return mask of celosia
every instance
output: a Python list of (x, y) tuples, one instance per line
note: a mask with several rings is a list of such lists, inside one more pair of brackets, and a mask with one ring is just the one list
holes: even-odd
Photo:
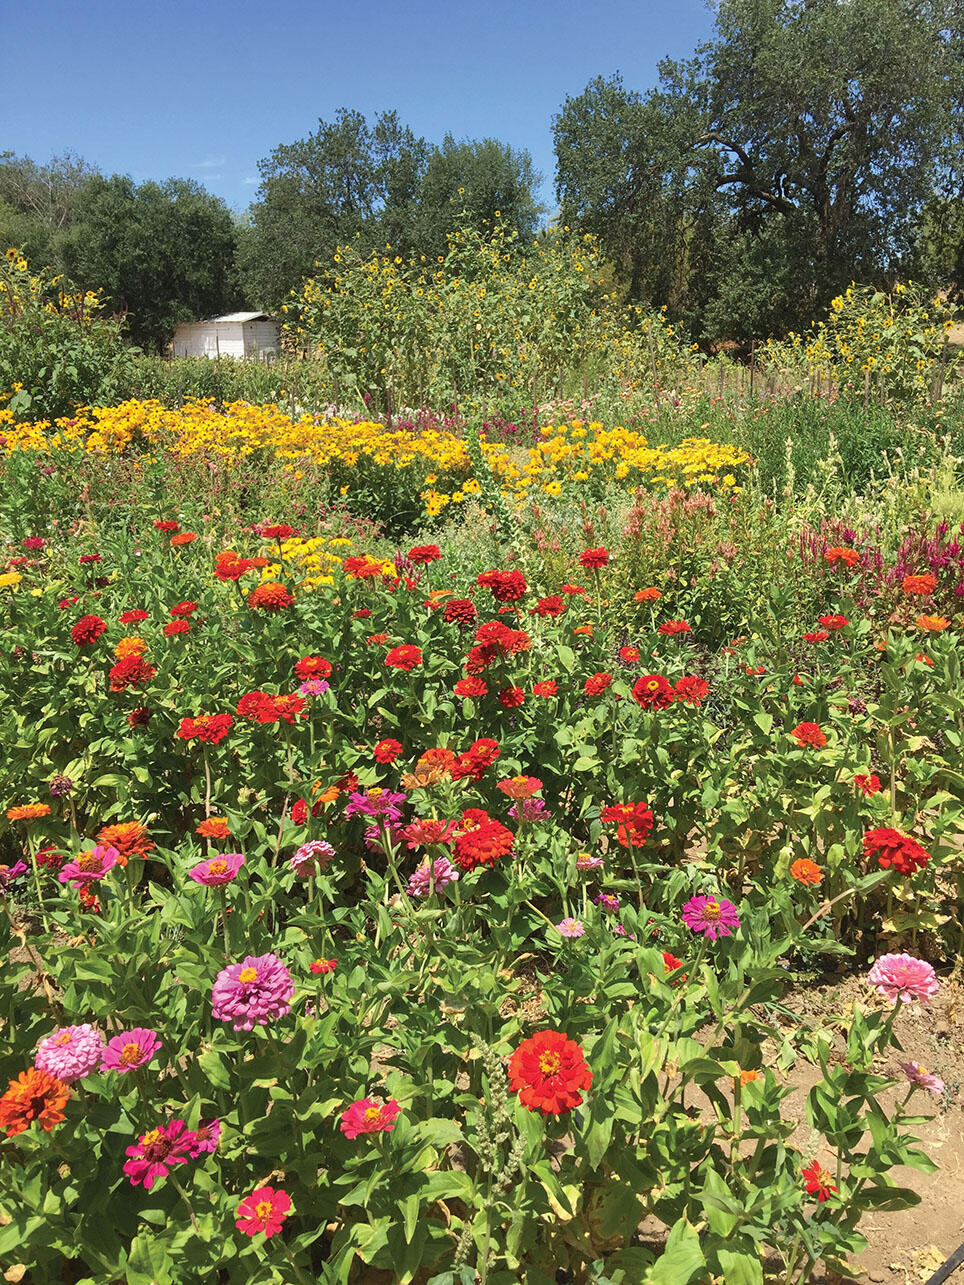
[(269, 1021), (286, 1015), (290, 1010), (294, 984), (286, 966), (277, 956), (269, 953), (258, 957), (246, 956), (241, 963), (230, 965), (219, 973), (212, 989), (213, 1016), (216, 1020), (230, 1021), (236, 1031), (251, 1031), (257, 1023), (266, 1025)]
[(102, 1036), (89, 1023), (57, 1029), (39, 1043), (35, 1059), (35, 1067), (48, 1073), (65, 1084), (71, 1084), (94, 1071), (102, 1059), (104, 1047)]
[(558, 1031), (546, 1030), (523, 1041), (510, 1057), (508, 1072), (510, 1089), (519, 1095), (520, 1102), (530, 1110), (539, 1110), (544, 1115), (563, 1115), (583, 1102), (581, 1090), (587, 1090), (592, 1084), (592, 1072), (579, 1045)]

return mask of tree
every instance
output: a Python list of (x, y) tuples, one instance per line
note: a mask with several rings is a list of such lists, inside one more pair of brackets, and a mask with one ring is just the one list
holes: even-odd
[(95, 176), (89, 179), (78, 197), (63, 248), (69, 273), (85, 287), (101, 289), (115, 310), (128, 312), (129, 333), (139, 345), (160, 348), (169, 340), (177, 322), (224, 312), (244, 302), (235, 278), (234, 263), (238, 232), (228, 207), (193, 181), (172, 179), (162, 183), (147, 182), (137, 186), (129, 176)]
[(38, 266), (62, 267), (61, 236), (69, 226), (77, 198), (84, 185), (97, 171), (88, 163), (70, 153), (51, 159), (46, 165), (39, 165), (28, 157), (19, 157), (9, 151), (0, 154), (0, 242), (3, 248), (14, 246), (24, 250), (28, 258)]
[[(854, 275), (866, 280), (897, 268), (908, 253), (915, 223), (953, 143), (953, 107), (962, 94), (961, 23), (957, 0), (719, 0), (715, 38), (700, 47), (690, 62), (662, 62), (659, 87), (644, 97), (625, 94), (619, 82), (594, 82), (579, 99), (567, 100), (556, 122), (557, 182), (564, 218), (590, 208), (603, 244), (625, 257), (627, 244), (642, 259), (646, 230), (662, 229), (677, 258), (687, 230), (702, 221), (705, 274), (687, 266), (686, 305), (701, 316), (725, 274), (739, 271), (762, 307), (753, 325), (777, 330), (810, 317)], [(777, 264), (784, 284), (766, 304), (766, 278)], [(646, 270), (634, 262), (631, 289), (643, 289)], [(727, 329), (746, 330), (735, 315)], [(593, 163), (594, 139), (602, 157)]]

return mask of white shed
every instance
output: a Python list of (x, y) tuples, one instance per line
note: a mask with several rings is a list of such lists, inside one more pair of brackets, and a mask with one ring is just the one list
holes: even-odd
[(173, 339), (173, 355), (177, 357), (206, 356), (212, 358), (224, 356), (240, 359), (257, 360), (278, 352), (280, 348), (280, 325), (262, 312), (237, 312), (197, 322), (181, 323), (176, 328)]

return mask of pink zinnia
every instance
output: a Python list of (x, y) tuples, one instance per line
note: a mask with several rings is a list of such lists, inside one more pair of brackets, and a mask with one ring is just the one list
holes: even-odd
[(231, 1021), (235, 1030), (251, 1031), (257, 1023), (266, 1024), (269, 1020), (284, 1016), (290, 1011), (294, 983), (284, 963), (271, 953), (258, 957), (246, 956), (241, 963), (228, 966), (219, 973), (212, 990), (213, 1015), (217, 1020)]
[(335, 850), (330, 844), (322, 840), (313, 840), (301, 845), (289, 862), (290, 867), (300, 878), (306, 878), (314, 874), (317, 869), (325, 871), (335, 855)]
[(263, 1231), (267, 1239), (280, 1231), (284, 1220), (291, 1210), (291, 1200), (287, 1193), (282, 1190), (265, 1186), (256, 1189), (240, 1203), (237, 1210), (236, 1227), (249, 1237)]
[(732, 931), (741, 927), (736, 905), (726, 899), (701, 896), (695, 896), (683, 907), (682, 916), (683, 920), (690, 929), (702, 934), (711, 940), (731, 935)]
[(105, 1047), (100, 1066), (101, 1071), (115, 1070), (121, 1073), (125, 1073), (143, 1065), (150, 1061), (161, 1046), (157, 1033), (147, 1028), (134, 1028), (112, 1038)]
[(581, 872), (590, 871), (601, 867), (605, 864), (604, 858), (585, 853), (581, 853), (577, 855), (576, 864), (576, 869)]
[(563, 919), (560, 923), (556, 925), (557, 930), (563, 938), (574, 939), (583, 936), (585, 932), (584, 924), (579, 920), (569, 917)]
[(126, 1154), (131, 1158), (123, 1165), (123, 1171), (134, 1185), (143, 1184), (145, 1190), (150, 1190), (156, 1179), (166, 1177), (171, 1166), (184, 1163), (190, 1158), (194, 1135), (188, 1131), (183, 1120), (175, 1119), (165, 1126), (154, 1128), (141, 1136), (137, 1145), (126, 1147)]
[(445, 856), (435, 859), (431, 866), (431, 877), (429, 860), (425, 858), (411, 875), (406, 890), (410, 896), (417, 897), (429, 895), (433, 884), (436, 892), (459, 879), (459, 872)]
[(928, 1090), (939, 1095), (944, 1092), (944, 1083), (938, 1076), (926, 1071), (923, 1067), (912, 1062), (900, 1062), (900, 1066), (911, 1084)]
[(102, 878), (119, 860), (119, 851), (113, 847), (98, 844), (91, 850), (80, 854), (72, 861), (63, 866), (58, 875), (59, 882), (69, 883), (76, 888), (82, 888), (92, 881)]
[(191, 1148), (190, 1155), (193, 1160), (202, 1154), (210, 1154), (216, 1151), (220, 1139), (221, 1127), (218, 1118), (206, 1123), (200, 1122), (197, 1129), (190, 1134), (191, 1142)]
[(906, 1002), (918, 1000), (925, 1004), (940, 990), (934, 968), (928, 963), (905, 954), (885, 954), (875, 961), (867, 978), (878, 992), (895, 1004), (900, 1000)]
[(242, 853), (228, 853), (200, 862), (189, 870), (189, 877), (197, 882), (206, 886), (221, 886), (235, 879), (245, 859)]
[(383, 1104), (379, 1104), (370, 1099), (366, 1098), (354, 1102), (342, 1113), (339, 1127), (346, 1137), (353, 1139), (364, 1133), (387, 1132), (394, 1130), (394, 1122), (400, 1111), (399, 1103), (394, 1098)]
[(95, 1070), (101, 1059), (104, 1048), (102, 1036), (89, 1024), (59, 1028), (40, 1042), (34, 1061), (35, 1066), (67, 1084), (71, 1084)]

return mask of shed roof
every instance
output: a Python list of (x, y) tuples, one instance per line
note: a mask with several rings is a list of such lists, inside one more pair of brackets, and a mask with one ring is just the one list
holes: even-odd
[(222, 322), (230, 323), (235, 322), (247, 322), (261, 319), (272, 320), (267, 313), (256, 311), (254, 312), (239, 312), (226, 314), (206, 319), (202, 324)]

